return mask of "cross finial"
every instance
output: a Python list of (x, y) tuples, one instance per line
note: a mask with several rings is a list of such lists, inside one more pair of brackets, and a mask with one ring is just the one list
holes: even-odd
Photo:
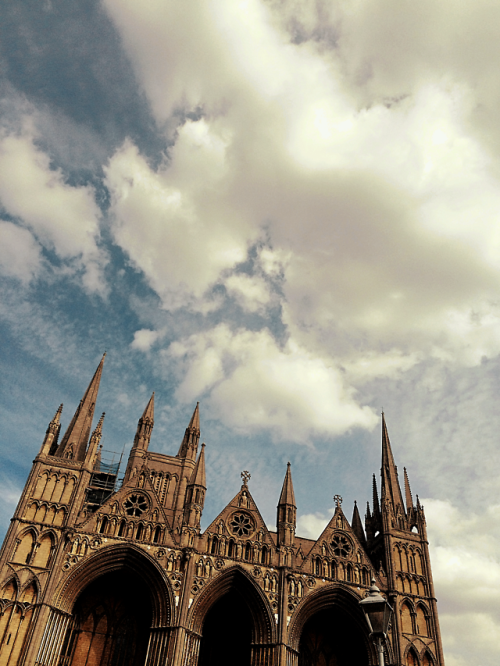
[(248, 471), (244, 470), (246, 471), (241, 472), (241, 477), (243, 481), (243, 485), (245, 486), (249, 485), (248, 484), (249, 479), (250, 481), (251, 475)]
[(340, 507), (342, 503), (343, 499), (341, 495), (337, 494), (333, 497), (337, 507)]

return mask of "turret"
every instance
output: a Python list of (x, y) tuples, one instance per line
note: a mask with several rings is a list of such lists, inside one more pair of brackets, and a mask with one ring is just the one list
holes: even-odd
[(291, 465), (288, 461), (287, 469), (277, 509), (277, 525), (278, 545), (289, 546), (293, 546), (294, 542), (296, 525), (296, 507), (291, 472)]
[(186, 499), (184, 507), (183, 521), (183, 525), (190, 528), (195, 528), (199, 530), (201, 516), (204, 504), (206, 489), (205, 458), (205, 444), (202, 444), (201, 452), (198, 459), (187, 486)]
[(60, 418), (63, 407), (62, 403), (57, 410), (54, 417), (49, 424), (40, 451), (40, 455), (53, 455), (57, 447), (59, 435), (61, 429)]
[(199, 402), (196, 407), (184, 435), (184, 437), (177, 455), (178, 458), (185, 458), (195, 460), (197, 454), (200, 435)]
[(95, 465), (97, 458), (99, 454), (99, 446), (102, 436), (102, 427), (105, 415), (105, 413), (103, 412), (95, 429), (90, 439), (89, 446), (86, 455), (85, 462), (93, 469)]
[(137, 448), (147, 450), (149, 445), (154, 424), (154, 391), (138, 423), (136, 434), (134, 439), (133, 448)]
[(62, 458), (79, 461), (85, 460), (92, 424), (93, 417), (102, 373), (103, 365), (106, 354), (104, 354), (98, 367), (62, 440), (53, 455)]
[(359, 512), (356, 501), (355, 500), (351, 526), (354, 533), (358, 539), (361, 545), (365, 546), (366, 541), (364, 532)]

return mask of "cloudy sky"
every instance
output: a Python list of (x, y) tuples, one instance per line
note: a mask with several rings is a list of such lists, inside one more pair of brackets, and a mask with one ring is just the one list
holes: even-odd
[(380, 467), (380, 411), (385, 411), (397, 464), (408, 469), (413, 489), (426, 507), (447, 666), (494, 666), (500, 647), (500, 499), (499, 495), (500, 273), (500, 4), (494, 0), (147, 0), (27, 0), (2, 4), (0, 27), (0, 203), (2, 492), (1, 525), (4, 532), (47, 424), (61, 401), (66, 426), (104, 350), (108, 352), (97, 411), (106, 411), (103, 446), (109, 451), (129, 450), (137, 421), (153, 389), (157, 395), (152, 449), (175, 454), (196, 401), (201, 401), (202, 439), (207, 442), (209, 491), (204, 518), (205, 527), (239, 489), (241, 469), (252, 472), (251, 489), (267, 521), (272, 524), (287, 460), (291, 460), (298, 507), (300, 535), (317, 536), (331, 513), (334, 493), (341, 493), (348, 516), (355, 498), (362, 507), (370, 495), (371, 474)]

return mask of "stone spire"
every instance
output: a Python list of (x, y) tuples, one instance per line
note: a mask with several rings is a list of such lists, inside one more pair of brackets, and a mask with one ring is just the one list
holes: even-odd
[(154, 425), (154, 391), (138, 423), (136, 434), (134, 439), (133, 448), (138, 448), (147, 450), (149, 445), (153, 427)]
[(409, 512), (412, 508), (413, 510), (413, 502), (410, 485), (406, 468), (404, 468), (405, 491), (405, 495), (407, 512)]
[(203, 442), (200, 454), (190, 479), (188, 486), (196, 486), (201, 487), (206, 489), (205, 455), (205, 445)]
[(278, 545), (293, 546), (296, 526), (296, 507), (291, 472), (291, 465), (288, 461), (287, 468), (277, 509), (277, 523)]
[(189, 482), (187, 487), (186, 500), (184, 507), (183, 525), (182, 536), (181, 540), (184, 546), (189, 544), (189, 533), (192, 528), (199, 531), (200, 521), (204, 504), (206, 488), (205, 461), (205, 444), (203, 443), (199, 457), (194, 468)]
[(283, 484), (281, 493), (279, 501), (279, 505), (290, 505), (296, 507), (294, 492), (291, 473), (291, 464), (289, 461), (287, 464), (287, 469)]
[(40, 450), (40, 453), (46, 455), (53, 455), (57, 447), (59, 435), (61, 429), (60, 418), (63, 407), (62, 403), (57, 410), (46, 431), (45, 437)]
[(353, 531), (356, 536), (361, 544), (365, 545), (366, 540), (356, 500), (354, 503), (353, 515), (351, 525)]
[(398, 514), (398, 506), (403, 513), (404, 507), (403, 499), (398, 479), (397, 468), (395, 464), (391, 448), (384, 414), (382, 412), (382, 456), (381, 479), (381, 495), (382, 501), (387, 500), (391, 502), (394, 513)]
[(200, 435), (199, 403), (197, 403), (195, 409), (188, 426), (186, 429), (185, 434), (177, 455), (178, 458), (186, 458), (195, 460), (196, 458)]
[(106, 354), (104, 354), (97, 369), (63, 438), (54, 455), (65, 458), (81, 461), (85, 459), (86, 452), (92, 425), (93, 417), (102, 373), (103, 365)]

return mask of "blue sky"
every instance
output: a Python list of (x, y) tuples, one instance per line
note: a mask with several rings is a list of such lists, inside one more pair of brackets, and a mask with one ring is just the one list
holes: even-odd
[(380, 467), (380, 411), (384, 408), (397, 464), (408, 469), (413, 492), (422, 498), (427, 511), (437, 594), (448, 666), (496, 664), (500, 631), (500, 513), (499, 484), (500, 224), (499, 38), (500, 8), (487, 0), (404, 3), (394, 0), (351, 0), (336, 3), (308, 0), (186, 0), (27, 1), (3, 4), (0, 25), (0, 311), (2, 390), (1, 484), (5, 501), (0, 516), (4, 532), (48, 422), (63, 401), (63, 427), (68, 423), (104, 350), (107, 354), (97, 411), (106, 411), (103, 444), (109, 451), (129, 451), (137, 422), (153, 390), (157, 393), (152, 449), (175, 454), (196, 402), (201, 401), (202, 438), (207, 444), (208, 495), (203, 520), (205, 527), (238, 490), (242, 469), (252, 472), (251, 490), (266, 520), (272, 525), (287, 460), (291, 460), (301, 535), (317, 536), (332, 511), (334, 493), (342, 494), (347, 515), (370, 499), (372, 474)]

